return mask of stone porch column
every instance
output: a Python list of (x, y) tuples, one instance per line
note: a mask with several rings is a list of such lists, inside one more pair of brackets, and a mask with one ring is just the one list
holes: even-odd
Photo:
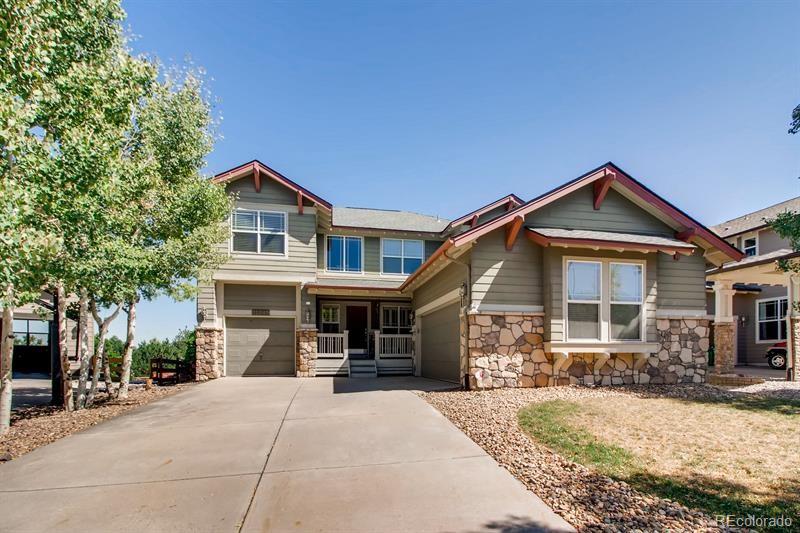
[(296, 353), (296, 373), (297, 377), (316, 377), (316, 366), (318, 350), (318, 330), (309, 328), (297, 329), (296, 336), (297, 340)]
[(714, 331), (715, 359), (714, 374), (734, 374), (734, 331), (735, 327), (732, 308), (733, 298), (735, 291), (732, 287), (733, 283), (731, 280), (716, 280), (714, 284), (715, 304)]
[(195, 329), (196, 337), (196, 362), (195, 379), (198, 381), (204, 381), (212, 379), (216, 379), (223, 376), (223, 355), (224, 345), (223, 330), (215, 327), (198, 327)]

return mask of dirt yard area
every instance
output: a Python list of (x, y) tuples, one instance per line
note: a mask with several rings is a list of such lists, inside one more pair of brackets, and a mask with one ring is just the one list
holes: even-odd
[(68, 413), (59, 408), (48, 406), (25, 407), (12, 411), (10, 430), (0, 438), (0, 462), (8, 461), (61, 438), (89, 427), (133, 409), (185, 389), (194, 384), (183, 384), (174, 386), (154, 386), (150, 389), (140, 388), (131, 388), (128, 399), (120, 400), (109, 400), (105, 393), (98, 394), (95, 404), (91, 408)]
[(428, 392), (424, 397), (579, 530), (718, 530), (716, 515), (790, 517), (795, 525), (800, 523), (800, 458), (796, 447), (800, 439), (800, 390), (727, 390), (703, 385), (657, 387), (512, 389), (481, 392)]

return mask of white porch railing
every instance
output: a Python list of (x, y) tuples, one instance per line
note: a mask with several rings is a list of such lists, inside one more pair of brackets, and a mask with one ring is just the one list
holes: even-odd
[(412, 358), (412, 334), (384, 334), (377, 332), (375, 334), (375, 359), (386, 358)]
[(341, 333), (319, 333), (317, 337), (318, 344), (317, 349), (318, 357), (327, 358), (342, 358), (346, 359), (348, 356), (348, 331)]

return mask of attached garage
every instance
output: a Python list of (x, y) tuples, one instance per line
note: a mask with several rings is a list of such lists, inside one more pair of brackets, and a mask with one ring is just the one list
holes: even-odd
[(226, 317), (226, 376), (252, 376), (295, 375), (295, 329), (294, 318), (284, 318), (262, 317), (257, 318), (243, 317)]
[(421, 316), (421, 375), (425, 377), (459, 383), (461, 382), (460, 367), (460, 328), (459, 303), (455, 303)]

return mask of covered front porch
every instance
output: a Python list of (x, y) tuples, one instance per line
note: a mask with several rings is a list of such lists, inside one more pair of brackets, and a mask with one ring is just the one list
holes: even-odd
[(778, 266), (778, 262), (783, 259), (796, 259), (800, 254), (793, 252), (779, 256), (747, 260), (725, 265), (708, 272), (707, 279), (714, 282), (713, 286), (715, 302), (714, 328), (715, 364), (713, 372), (722, 376), (738, 374), (735, 368), (734, 325), (733, 299), (735, 292), (734, 283), (750, 285), (781, 285), (787, 287), (787, 301), (786, 324), (787, 340), (786, 344), (787, 360), (785, 375), (787, 381), (800, 381), (797, 369), (800, 364), (800, 311), (798, 304), (800, 300), (800, 274), (782, 271)]
[(315, 295), (317, 336), (315, 376), (326, 376), (376, 377), (382, 375), (412, 375), (414, 371), (412, 330), (413, 326), (411, 300), (388, 291), (322, 288), (317, 286), (309, 288), (309, 293)]

